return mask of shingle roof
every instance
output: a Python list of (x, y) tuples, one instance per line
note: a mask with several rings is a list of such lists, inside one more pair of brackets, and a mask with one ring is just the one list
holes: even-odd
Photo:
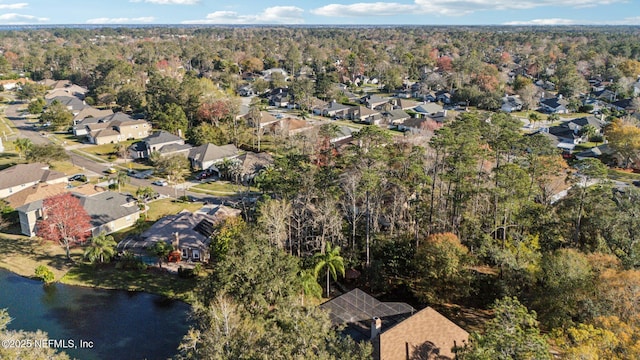
[(150, 135), (146, 138), (144, 140), (147, 144), (152, 145), (174, 142), (180, 142), (184, 140), (180, 137), (165, 131), (160, 131), (154, 133)]
[[(380, 337), (380, 357), (391, 360), (397, 359), (414, 358), (412, 355), (418, 355), (421, 348), (426, 343), (437, 349), (438, 359), (456, 359), (456, 354), (451, 350), (455, 347), (463, 347), (468, 340), (469, 335), (468, 332), (461, 328), (431, 307), (427, 307), (387, 330), (383, 328)], [(405, 354), (408, 348), (410, 354)]]
[(131, 198), (125, 195), (109, 191), (104, 192), (89, 196), (79, 196), (81, 204), (91, 218), (90, 223), (96, 227), (107, 223), (136, 213), (140, 211), (137, 205), (133, 203)]
[(234, 157), (238, 155), (238, 149), (232, 144), (222, 146), (218, 146), (210, 143), (207, 143), (192, 149), (189, 154), (189, 158), (201, 162), (221, 160), (225, 158), (230, 158)]
[(6, 198), (5, 201), (14, 209), (18, 208), (26, 204), (60, 194), (66, 191), (67, 183), (48, 184), (44, 183), (40, 183), (24, 189)]
[(48, 165), (41, 163), (34, 163), (30, 164), (19, 164), (9, 168), (0, 171), (0, 189), (6, 189), (11, 187), (33, 182), (37, 181), (44, 182), (51, 181), (62, 178), (66, 178), (65, 174), (55, 171), (49, 170)]

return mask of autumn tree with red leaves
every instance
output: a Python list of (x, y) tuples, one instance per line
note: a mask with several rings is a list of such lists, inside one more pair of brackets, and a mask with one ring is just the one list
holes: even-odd
[(59, 195), (43, 200), (43, 218), (37, 222), (36, 232), (38, 236), (44, 239), (58, 243), (65, 248), (67, 258), (70, 259), (70, 247), (85, 240), (90, 234), (89, 229), (91, 228), (90, 217), (86, 211), (81, 205), (80, 200), (70, 193), (66, 193)]
[(216, 99), (209, 102), (203, 103), (198, 110), (196, 115), (198, 119), (202, 122), (210, 122), (212, 125), (217, 126), (219, 125), (220, 121), (232, 115), (233, 111), (233, 105), (230, 100), (224, 99)]

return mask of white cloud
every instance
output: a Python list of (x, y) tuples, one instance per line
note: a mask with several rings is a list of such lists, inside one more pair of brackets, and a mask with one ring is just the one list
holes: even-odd
[(87, 24), (131, 24), (146, 23), (150, 23), (154, 21), (155, 17), (148, 17), (126, 18), (108, 18), (105, 17), (101, 18), (97, 18), (85, 20)]
[(261, 13), (253, 15), (242, 15), (232, 11), (218, 11), (208, 14), (205, 19), (199, 20), (189, 20), (181, 22), (184, 24), (299, 24), (304, 22), (302, 15), (304, 10), (298, 7), (292, 6), (277, 6), (264, 9)]
[(142, 2), (155, 4), (166, 5), (193, 5), (197, 4), (201, 1), (199, 0), (130, 0), (130, 2)]
[(4, 10), (5, 9), (20, 9), (24, 8), (28, 6), (28, 3), (15, 3), (13, 4), (0, 4), (0, 9)]
[(376, 2), (374, 3), (357, 3), (348, 5), (338, 4), (331, 4), (312, 10), (311, 12), (317, 15), (346, 17), (351, 16), (382, 16), (395, 15), (414, 12), (417, 8), (415, 5), (408, 4), (390, 3)]
[(571, 25), (576, 24), (575, 20), (559, 18), (551, 18), (547, 19), (536, 19), (525, 21), (513, 21), (504, 23), (504, 25)]
[(497, 10), (521, 10), (547, 6), (579, 8), (590, 7), (601, 5), (608, 5), (616, 3), (624, 3), (629, 0), (523, 0), (519, 1), (507, 0), (415, 0), (412, 4), (373, 2), (363, 2), (346, 5), (340, 4), (330, 4), (311, 10), (313, 14), (324, 16), (333, 17), (376, 16), (423, 14), (454, 16), (467, 15), (478, 11)]
[(9, 13), (5, 14), (0, 14), (0, 24), (7, 25), (15, 25), (31, 23), (38, 22), (45, 22), (49, 20), (49, 18), (38, 17), (30, 15), (26, 15), (13, 13)]
[(606, 24), (611, 25), (636, 25), (640, 24), (640, 16), (635, 16), (637, 17), (633, 17), (625, 18), (621, 20), (615, 20), (607, 22)]

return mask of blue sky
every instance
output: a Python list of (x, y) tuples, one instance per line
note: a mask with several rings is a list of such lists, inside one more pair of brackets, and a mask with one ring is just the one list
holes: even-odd
[(426, 25), (566, 25), (577, 24), (600, 25), (640, 25), (640, 0), (396, 0), (388, 2), (359, 0), (352, 1), (342, 0), (321, 1), (317, 0), (241, 0), (231, 1), (209, 0), (48, 0), (0, 0), (0, 25), (25, 24), (310, 24), (393, 24)]

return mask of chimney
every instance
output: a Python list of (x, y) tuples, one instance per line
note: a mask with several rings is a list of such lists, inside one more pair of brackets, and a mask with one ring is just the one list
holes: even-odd
[(375, 339), (380, 333), (382, 324), (381, 323), (381, 319), (377, 317), (373, 317), (371, 324), (371, 340)]
[(173, 244), (176, 249), (180, 248), (179, 247), (179, 234), (180, 233), (176, 232), (174, 234), (174, 242)]

